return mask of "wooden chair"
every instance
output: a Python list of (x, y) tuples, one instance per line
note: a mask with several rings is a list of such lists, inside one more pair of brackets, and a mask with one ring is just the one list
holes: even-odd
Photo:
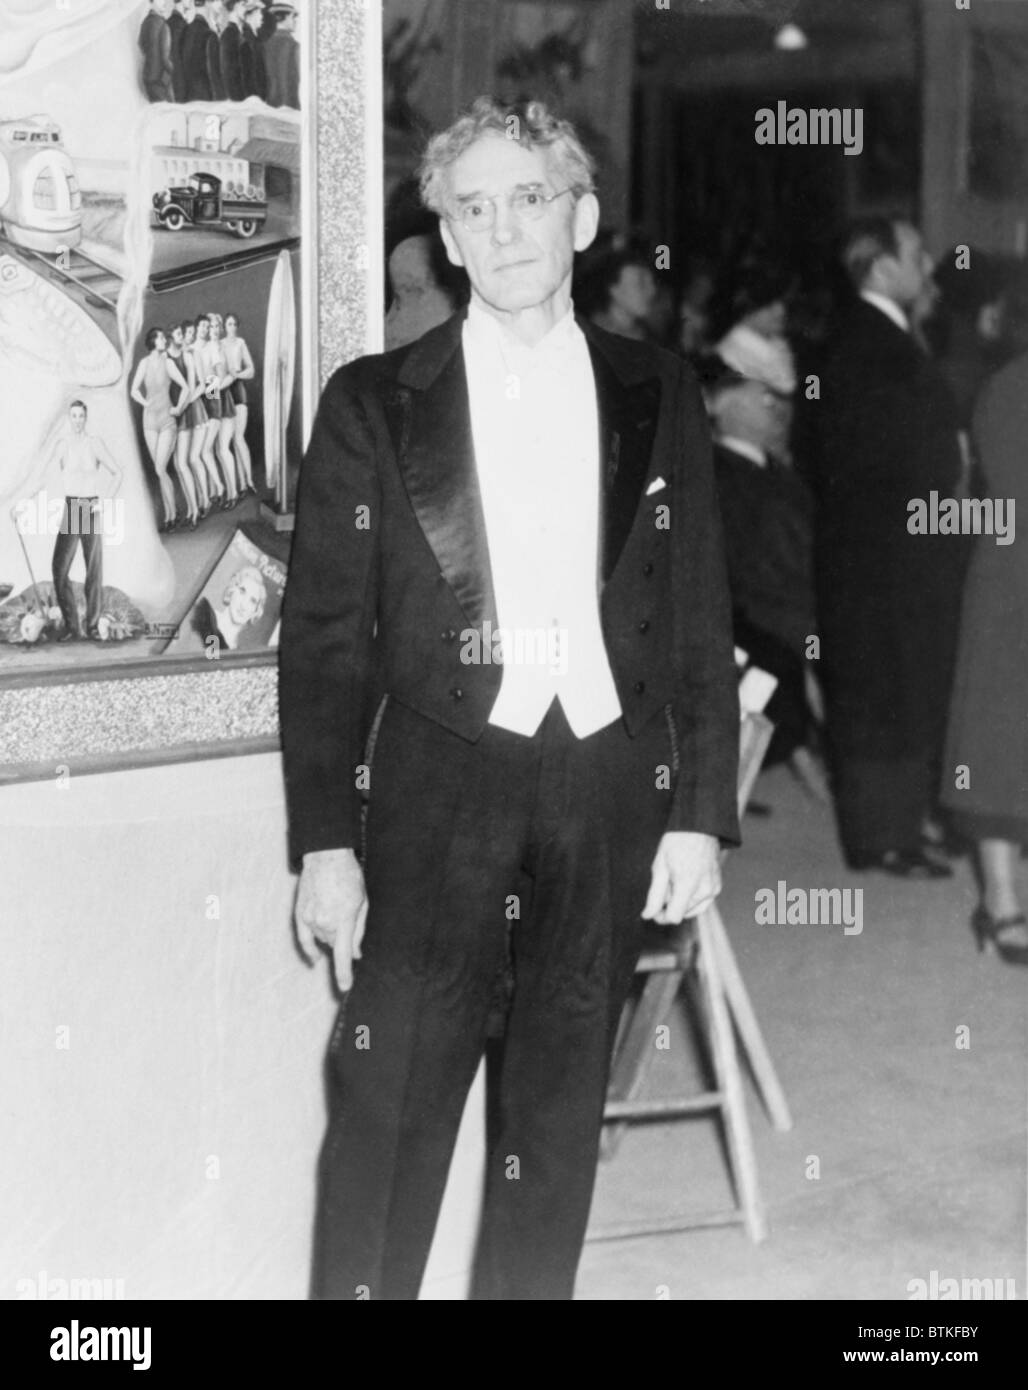
[[(666, 1216), (644, 1221), (619, 1222), (590, 1232), (588, 1240), (595, 1241), (729, 1224), (743, 1224), (754, 1243), (763, 1240), (767, 1233), (735, 1039), (735, 1029), (775, 1129), (789, 1130), (793, 1121), (736, 962), (717, 904), (676, 928), (655, 928), (636, 968), (644, 983), (637, 1002), (627, 1004), (615, 1052), (605, 1113), (604, 1157), (612, 1157), (628, 1124), (642, 1120), (665, 1119), (713, 1111), (721, 1112), (737, 1204), (727, 1211)], [(643, 1089), (656, 1052), (656, 1030), (669, 1017), (687, 974), (696, 977), (716, 1088), (689, 1096), (644, 1098)], [(738, 805), (743, 814), (774, 728), (761, 712), (750, 710), (741, 721)]]

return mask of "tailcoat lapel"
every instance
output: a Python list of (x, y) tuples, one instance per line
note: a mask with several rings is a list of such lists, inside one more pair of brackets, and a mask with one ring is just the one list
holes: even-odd
[(442, 573), (472, 625), (479, 627), (487, 620), (498, 626), (484, 514), (475, 463), (466, 377), (461, 346), (461, 331), (464, 315), (460, 313), (417, 342), (401, 368), (388, 410), (400, 470), (413, 508)]
[(585, 320), (577, 320), (586, 335), (592, 362), (598, 403), (602, 498), (601, 571), (604, 583), (610, 579), (632, 527), (650, 464), (661, 398), (660, 378), (640, 374), (640, 360), (630, 341), (599, 335)]

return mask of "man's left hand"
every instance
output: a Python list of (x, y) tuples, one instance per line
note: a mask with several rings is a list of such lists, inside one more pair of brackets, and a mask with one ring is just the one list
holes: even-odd
[(665, 925), (678, 924), (687, 918), (694, 917), (713, 903), (721, 890), (719, 842), (716, 837), (701, 833), (678, 831), (665, 833), (660, 841), (653, 864), (650, 887), (642, 917)]

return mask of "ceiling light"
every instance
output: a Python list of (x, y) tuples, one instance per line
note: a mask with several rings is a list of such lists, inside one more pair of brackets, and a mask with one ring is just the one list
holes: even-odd
[(776, 33), (774, 39), (774, 45), (777, 49), (785, 51), (798, 51), (804, 49), (808, 46), (808, 38), (800, 27), (792, 23), (786, 23)]

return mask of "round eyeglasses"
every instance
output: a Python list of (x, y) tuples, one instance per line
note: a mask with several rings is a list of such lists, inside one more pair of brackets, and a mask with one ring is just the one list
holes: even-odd
[[(530, 221), (539, 220), (553, 201), (571, 191), (569, 187), (552, 194), (545, 194), (541, 188), (530, 187), (519, 189), (507, 196), (507, 207), (521, 220)], [(471, 232), (485, 232), (494, 228), (496, 217), (496, 197), (475, 197), (461, 203), (454, 214), (450, 215), (452, 220), (460, 221), (464, 228)]]

